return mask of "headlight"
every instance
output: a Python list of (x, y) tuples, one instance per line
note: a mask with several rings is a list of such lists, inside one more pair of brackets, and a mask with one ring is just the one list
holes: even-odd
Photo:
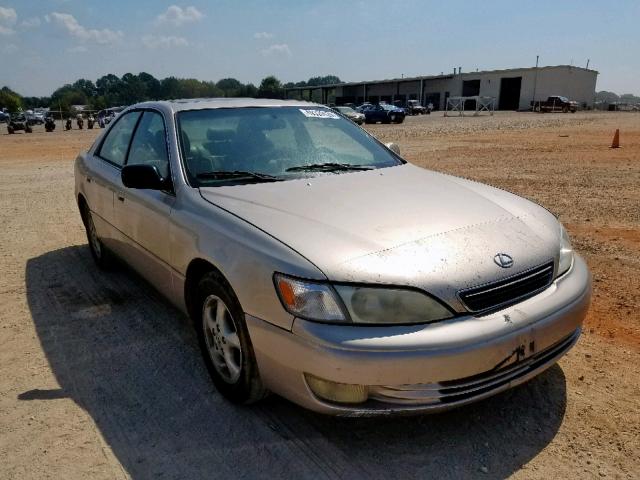
[(568, 235), (564, 227), (560, 224), (561, 233), (560, 246), (559, 259), (559, 263), (557, 277), (567, 272), (571, 268), (573, 261), (573, 249)]
[(453, 316), (450, 311), (436, 300), (421, 292), (395, 288), (350, 286), (346, 285), (331, 285), (295, 279), (277, 273), (274, 278), (277, 292), (286, 310), (293, 315), (310, 320), (345, 323), (370, 324), (409, 324), (422, 323), (449, 318)]
[(382, 324), (404, 324), (423, 323), (452, 317), (452, 313), (437, 301), (423, 293), (412, 290), (396, 289), (373, 287), (360, 287), (338, 285), (334, 287), (344, 302), (353, 323)]

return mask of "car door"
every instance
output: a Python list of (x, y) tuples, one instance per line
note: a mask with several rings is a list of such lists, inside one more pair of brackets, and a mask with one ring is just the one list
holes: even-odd
[(377, 105), (372, 109), (373, 111), (373, 117), (374, 121), (379, 122), (377, 121), (382, 121), (386, 120), (386, 112), (381, 105)]
[[(163, 191), (126, 188), (119, 179), (114, 202), (115, 222), (117, 227), (127, 237), (128, 245), (125, 254), (128, 262), (163, 293), (170, 297), (172, 293), (171, 282), (169, 229), (171, 211), (175, 201), (174, 191)], [(167, 134), (163, 116), (159, 112), (145, 109), (133, 135), (125, 165), (148, 164), (155, 166), (164, 178), (171, 178), (167, 145)]]
[(123, 247), (123, 238), (115, 226), (114, 211), (114, 193), (117, 187), (121, 183), (120, 178), (121, 169), (125, 162), (127, 153), (134, 129), (140, 117), (141, 112), (131, 112), (122, 116), (119, 120), (107, 133), (101, 144), (92, 156), (87, 158), (87, 168), (84, 174), (85, 192), (89, 207), (92, 212), (98, 233), (107, 247), (117, 252), (121, 251)]

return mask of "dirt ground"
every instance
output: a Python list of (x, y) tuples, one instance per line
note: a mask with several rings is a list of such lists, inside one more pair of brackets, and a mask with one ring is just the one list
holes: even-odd
[[(585, 113), (567, 114), (498, 113), (492, 117), (444, 118), (440, 114), (408, 118), (404, 124), (367, 126), (381, 141), (399, 143), (404, 157), (417, 165), (489, 183), (532, 199), (558, 215), (571, 234), (576, 249), (586, 258), (594, 277), (594, 298), (581, 341), (559, 364), (523, 386), (474, 405), (440, 415), (386, 419), (344, 419), (324, 417), (303, 410), (275, 396), (251, 408), (231, 406), (215, 392), (202, 365), (189, 322), (132, 273), (123, 271), (101, 274), (93, 266), (73, 197), (73, 160), (77, 152), (90, 146), (97, 131), (45, 132), (38, 126), (34, 134), (0, 135), (0, 267), (0, 479), (51, 478), (453, 478), (639, 478), (640, 469), (640, 116), (632, 113)], [(615, 128), (620, 128), (622, 149), (609, 149)]]

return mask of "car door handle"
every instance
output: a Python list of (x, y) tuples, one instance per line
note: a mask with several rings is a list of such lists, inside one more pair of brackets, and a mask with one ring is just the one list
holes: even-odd
[(122, 202), (126, 201), (125, 200), (125, 198), (123, 194), (117, 194), (117, 199)]
[(91, 183), (92, 179), (92, 177), (88, 176), (86, 178), (87, 183)]

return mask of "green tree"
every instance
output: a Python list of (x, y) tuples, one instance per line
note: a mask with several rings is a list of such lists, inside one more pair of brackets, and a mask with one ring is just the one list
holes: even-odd
[(161, 85), (159, 80), (154, 77), (150, 74), (145, 72), (138, 73), (138, 79), (143, 83), (145, 92), (145, 99), (150, 100), (157, 100), (161, 99)]
[(116, 106), (122, 103), (120, 98), (121, 82), (120, 78), (113, 74), (109, 74), (99, 78), (96, 82), (97, 96), (103, 96), (108, 106)]
[(51, 101), (50, 97), (23, 97), (22, 99), (23, 109), (28, 110), (28, 109), (49, 107)]
[(13, 91), (9, 88), (5, 86), (0, 91), (0, 108), (6, 108), (10, 112), (14, 112), (20, 110), (22, 107), (22, 99), (20, 95)]
[(55, 109), (60, 108), (65, 112), (71, 112), (71, 105), (85, 105), (89, 104), (87, 95), (81, 90), (76, 88), (71, 84), (66, 84), (55, 91), (51, 97), (51, 106)]
[(257, 98), (258, 96), (258, 88), (254, 85), (251, 83), (244, 85), (238, 90), (236, 95), (237, 97), (250, 98)]
[(145, 85), (138, 76), (131, 73), (127, 73), (122, 76), (120, 85), (119, 98), (125, 104), (133, 104), (145, 100)]
[[(327, 85), (336, 84), (341, 82), (340, 78), (334, 75), (327, 75), (323, 76), (311, 77), (306, 83), (306, 85), (310, 86)], [(304, 85), (296, 85), (299, 86), (306, 86)], [(298, 83), (304, 83), (303, 81)]]
[(164, 78), (160, 83), (161, 85), (160, 90), (162, 99), (174, 99), (179, 98), (179, 89), (180, 85), (178, 79), (172, 76)]
[(221, 90), (225, 97), (233, 97), (238, 96), (238, 91), (244, 86), (241, 82), (234, 78), (225, 78), (220, 80), (216, 84), (217, 88)]
[(109, 107), (109, 105), (107, 102), (106, 97), (102, 96), (96, 96), (89, 99), (89, 106), (91, 110), (101, 110), (105, 109)]
[(92, 81), (84, 79), (80, 79), (75, 82), (71, 85), (77, 90), (80, 90), (85, 94), (87, 98), (95, 96), (97, 93), (96, 87)]
[(268, 76), (262, 80), (257, 92), (259, 98), (269, 98), (280, 99), (284, 97), (284, 92), (283, 87), (280, 81), (274, 76)]

